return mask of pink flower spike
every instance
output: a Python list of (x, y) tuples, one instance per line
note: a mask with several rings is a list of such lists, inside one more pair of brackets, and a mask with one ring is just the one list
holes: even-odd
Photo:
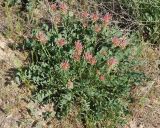
[(116, 36), (112, 38), (112, 42), (115, 47), (119, 46), (121, 41), (118, 37), (117, 38)]
[(68, 6), (64, 3), (59, 3), (59, 8), (60, 8), (62, 12), (67, 12), (68, 8)]
[(60, 64), (61, 69), (65, 70), (65, 71), (69, 69), (70, 67), (70, 65), (68, 61), (65, 61)]
[(50, 6), (52, 10), (52, 11), (56, 11), (57, 9), (57, 4), (55, 2), (54, 4), (50, 4), (52, 5)]
[(85, 11), (81, 13), (82, 18), (88, 18), (89, 14), (89, 13)]
[(93, 57), (93, 56), (90, 52), (86, 52), (84, 55), (84, 59), (88, 62), (92, 62), (91, 61)]
[(42, 31), (41, 31), (37, 33), (36, 36), (37, 40), (41, 42), (42, 44), (46, 44), (48, 40), (47, 35)]
[(95, 65), (97, 61), (95, 57), (93, 57), (90, 62), (91, 65)]
[(100, 75), (99, 78), (102, 82), (103, 81), (105, 80), (105, 76), (104, 75)]
[(118, 64), (118, 62), (116, 58), (112, 57), (107, 61), (108, 66), (111, 67), (117, 64)]
[(103, 18), (104, 24), (107, 25), (108, 25), (110, 21), (112, 18), (111, 14), (106, 14)]
[(93, 57), (92, 53), (88, 52), (87, 51), (84, 55), (84, 59), (89, 63), (92, 65), (95, 65), (97, 61), (95, 57)]
[(77, 51), (78, 55), (81, 55), (83, 48), (82, 44), (79, 40), (75, 42), (75, 50)]
[(100, 17), (96, 14), (92, 14), (91, 18), (93, 22), (96, 22), (99, 18)]
[(59, 39), (61, 40), (57, 40), (56, 44), (58, 45), (56, 46), (63, 47), (66, 43), (64, 39)]

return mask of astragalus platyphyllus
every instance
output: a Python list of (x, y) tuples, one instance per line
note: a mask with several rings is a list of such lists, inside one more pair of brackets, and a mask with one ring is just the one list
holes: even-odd
[(65, 39), (61, 38), (63, 39), (60, 39), (56, 41), (56, 45), (60, 47), (63, 47), (66, 43)]
[(92, 53), (88, 52), (85, 52), (84, 57), (85, 60), (87, 61), (91, 61), (91, 60), (93, 57)]
[(85, 11), (84, 10), (81, 14), (81, 18), (86, 19), (89, 17), (89, 13)]
[(66, 71), (67, 70), (70, 68), (70, 65), (68, 61), (64, 61), (62, 62), (61, 62), (60, 66), (62, 70)]
[(91, 19), (94, 23), (95, 22), (99, 20), (99, 15), (95, 13), (91, 15)]
[(115, 47), (119, 46), (121, 41), (120, 38), (119, 38), (116, 36), (115, 35), (112, 39), (112, 42)]
[(54, 3), (50, 5), (50, 7), (52, 11), (56, 11), (57, 9), (57, 3)]
[(96, 58), (94, 57), (93, 56), (90, 62), (88, 62), (92, 65), (95, 65), (97, 62)]
[(112, 57), (107, 61), (107, 65), (110, 67), (112, 67), (118, 64), (118, 60), (116, 58)]
[(84, 53), (84, 59), (89, 63), (92, 65), (95, 65), (97, 61), (95, 57), (93, 57), (93, 54), (89, 52), (85, 52), (87, 53)]
[(81, 55), (83, 49), (82, 42), (81, 44), (80, 40), (79, 40), (75, 42), (75, 51), (79, 54), (77, 55)]
[(119, 38), (115, 36), (115, 37), (112, 38), (112, 42), (115, 47), (121, 47), (123, 50), (127, 45), (128, 44), (127, 41), (125, 37)]
[(42, 44), (46, 44), (48, 40), (47, 35), (42, 31), (41, 31), (37, 33), (36, 36), (37, 40), (41, 42)]
[(104, 75), (100, 75), (99, 78), (102, 82), (103, 81), (105, 80), (105, 76)]
[(105, 25), (108, 25), (110, 22), (112, 18), (111, 14), (108, 13), (106, 14), (105, 15), (102, 19)]
[(65, 3), (61, 2), (60, 1), (59, 6), (60, 10), (64, 13), (66, 13), (68, 11), (68, 7)]
[(75, 46), (73, 54), (73, 57), (74, 61), (80, 61), (81, 54), (83, 49), (83, 45), (82, 44), (79, 40), (75, 42)]

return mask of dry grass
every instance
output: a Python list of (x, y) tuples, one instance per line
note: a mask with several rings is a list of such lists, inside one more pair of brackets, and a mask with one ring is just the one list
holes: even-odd
[(138, 68), (138, 69), (144, 72), (150, 79), (150, 80), (144, 83), (144, 86), (135, 88), (132, 93), (133, 99), (134, 97), (134, 102), (131, 107), (132, 112), (133, 114), (130, 123), (127, 125), (131, 128), (159, 128), (160, 126), (159, 122), (160, 118), (160, 98), (159, 100), (160, 94), (160, 66), (159, 68), (160, 60), (160, 50), (157, 46), (157, 48), (154, 48), (152, 45), (143, 43), (142, 46), (142, 54), (140, 58), (139, 57), (140, 61), (143, 61), (143, 65), (139, 67)]
[(13, 79), (15, 74), (15, 70), (14, 69), (20, 66), (21, 66), (23, 59), (24, 59), (18, 51), (12, 51), (8, 46), (9, 43), (12, 43), (12, 41), (6, 39), (2, 36), (0, 34), (0, 68), (1, 66), (0, 73), (0, 121), (1, 119), (0, 126), (2, 128), (9, 128), (13, 125), (14, 126), (16, 126), (16, 121), (20, 118), (19, 109), (24, 107), (22, 106), (24, 105), (21, 98), (27, 97), (25, 96), (29, 93), (25, 93), (23, 89), (20, 89)]

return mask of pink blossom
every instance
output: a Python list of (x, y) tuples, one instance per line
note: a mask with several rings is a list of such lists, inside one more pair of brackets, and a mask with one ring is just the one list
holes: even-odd
[(61, 69), (65, 70), (65, 71), (69, 69), (70, 67), (70, 65), (68, 61), (63, 61), (60, 65)]
[(95, 65), (97, 61), (95, 57), (93, 57), (92, 53), (88, 52), (87, 51), (84, 55), (84, 59), (89, 63), (92, 65)]
[(91, 18), (93, 22), (96, 22), (99, 18), (100, 17), (96, 14), (92, 14)]
[(79, 40), (75, 42), (75, 50), (77, 51), (78, 55), (81, 55), (83, 48), (82, 44)]
[(127, 45), (127, 41), (125, 37), (119, 38), (115, 36), (115, 37), (112, 38), (112, 42), (116, 48), (118, 46), (124, 49)]
[(44, 45), (48, 40), (48, 39), (46, 35), (43, 31), (38, 32), (36, 35), (36, 39), (37, 37), (38, 41), (42, 42)]
[(88, 18), (89, 14), (89, 13), (85, 11), (81, 13), (82, 18)]
[(79, 40), (75, 42), (75, 50), (73, 54), (73, 58), (75, 61), (79, 61), (80, 59), (81, 54), (83, 49), (83, 47), (80, 41)]
[(108, 66), (111, 67), (117, 64), (118, 64), (118, 62), (116, 58), (112, 57), (107, 61)]
[(115, 47), (119, 46), (121, 41), (118, 37), (116, 37), (116, 36), (112, 38), (112, 43), (113, 43)]
[(59, 8), (60, 8), (62, 12), (67, 12), (68, 8), (68, 6), (64, 3), (59, 3)]
[(100, 75), (99, 78), (102, 82), (103, 81), (105, 80), (105, 76), (104, 75)]
[(57, 9), (57, 4), (55, 2), (54, 4), (50, 4), (52, 5), (50, 6), (52, 10), (52, 11), (56, 11)]
[(104, 24), (107, 25), (108, 25), (110, 21), (112, 18), (111, 14), (106, 14), (103, 18)]
[(92, 53), (88, 52), (87, 51), (84, 55), (85, 60), (89, 62), (91, 62), (91, 61), (93, 57)]
[(91, 61), (89, 62), (91, 65), (95, 65), (97, 61), (95, 57), (92, 57)]
[(66, 43), (67, 42), (63, 39), (60, 39), (56, 41), (57, 46), (63, 47)]

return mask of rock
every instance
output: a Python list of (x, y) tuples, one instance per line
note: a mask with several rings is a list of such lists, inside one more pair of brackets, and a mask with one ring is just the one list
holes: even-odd
[(0, 107), (2, 104), (2, 99), (0, 99)]

